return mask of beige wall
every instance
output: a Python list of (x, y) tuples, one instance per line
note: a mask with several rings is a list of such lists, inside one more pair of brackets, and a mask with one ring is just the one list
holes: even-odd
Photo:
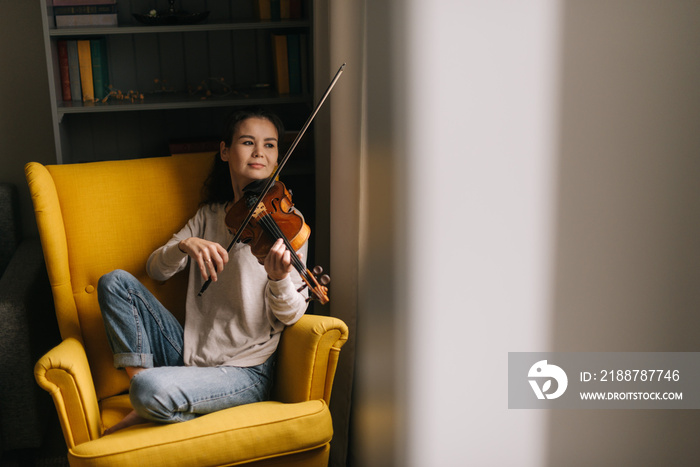
[[(560, 154), (558, 165), (558, 216), (552, 332), (556, 351), (700, 351), (700, 62), (697, 49), (700, 42), (700, 7), (696, 1), (593, 1), (565, 1), (562, 18)], [(549, 413), (549, 465), (587, 466), (592, 465), (699, 465), (700, 451), (693, 437), (700, 431), (700, 411), (565, 411)]]
[(36, 236), (36, 229), (31, 201), (24, 176), (24, 165), (30, 161), (49, 163), (55, 162), (55, 158), (46, 65), (41, 22), (41, 13), (38, 1), (24, 1), (0, 0), (0, 94), (0, 181), (14, 183), (20, 190), (20, 198), (24, 231), (26, 235)]

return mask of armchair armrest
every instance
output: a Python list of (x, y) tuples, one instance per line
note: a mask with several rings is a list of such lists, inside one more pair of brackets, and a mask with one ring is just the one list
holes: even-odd
[(34, 372), (38, 385), (51, 394), (58, 413), (65, 439), (69, 449), (88, 441), (99, 438), (101, 433), (100, 413), (93, 381), (85, 351), (82, 344), (74, 338), (68, 338), (51, 350), (36, 363)]
[(332, 386), (340, 350), (348, 338), (348, 328), (342, 320), (330, 317), (314, 315), (304, 315), (298, 322), (284, 330), (278, 348), (277, 370), (274, 394), (276, 400), (287, 403), (299, 402), (317, 399), (322, 399), (329, 404)]

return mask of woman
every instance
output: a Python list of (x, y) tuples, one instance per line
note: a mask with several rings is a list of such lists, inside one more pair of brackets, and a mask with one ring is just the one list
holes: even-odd
[[(152, 253), (147, 262), (148, 276), (160, 281), (166, 280), (190, 264), (184, 329), (141, 283), (125, 271), (115, 271), (101, 277), (98, 288), (98, 297), (116, 367), (125, 369), (131, 381), (130, 397), (134, 410), (105, 434), (133, 424), (151, 421), (170, 423), (188, 420), (202, 414), (267, 399), (272, 382), (276, 348), (283, 328), (297, 321), (306, 311), (306, 294), (297, 292), (303, 281), (291, 263), (291, 254), (280, 240), (276, 242), (261, 265), (246, 244), (236, 243), (229, 253), (222, 245), (228, 245), (234, 237), (225, 224), (227, 210), (243, 196), (243, 190), (248, 184), (268, 178), (274, 170), (278, 156), (278, 146), (283, 130), (280, 120), (273, 114), (261, 109), (237, 112), (228, 120), (211, 173), (205, 184), (205, 200), (193, 218), (164, 245)], [(210, 276), (213, 283), (202, 296), (196, 296), (202, 285)], [(307, 248), (305, 244), (299, 252), (302, 259)]]

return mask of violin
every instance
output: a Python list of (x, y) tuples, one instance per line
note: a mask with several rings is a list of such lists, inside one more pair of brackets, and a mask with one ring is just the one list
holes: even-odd
[[(225, 222), (229, 229), (240, 237), (240, 242), (249, 244), (252, 253), (262, 265), (274, 242), (281, 238), (290, 252), (293, 267), (298, 271), (305, 284), (297, 291), (300, 292), (307, 286), (311, 295), (309, 299), (316, 299), (322, 304), (328, 303), (327, 286), (330, 282), (330, 277), (323, 273), (321, 266), (316, 266), (313, 271), (309, 271), (296, 253), (310, 237), (310, 228), (305, 222), (301, 213), (294, 208), (290, 193), (282, 182), (276, 180), (261, 201), (253, 188), (245, 187), (244, 196), (233, 205), (226, 215)], [(253, 214), (251, 220), (238, 232), (245, 218), (252, 208)]]
[[(344, 62), (338, 70), (312, 113), (307, 120), (273, 174), (269, 177), (257, 196), (244, 196), (234, 204), (226, 217), (226, 225), (236, 233), (226, 251), (230, 251), (235, 243), (242, 240), (244, 234), (251, 245), (251, 249), (261, 263), (277, 239), (282, 238), (291, 254), (293, 264), (301, 276), (305, 283), (299, 291), (308, 286), (311, 293), (310, 299), (318, 299), (321, 304), (328, 303), (327, 286), (331, 279), (326, 275), (322, 275), (322, 268), (316, 266), (312, 272), (307, 270), (296, 252), (309, 237), (310, 229), (303, 221), (303, 217), (294, 210), (290, 194), (281, 182), (275, 181), (277, 177), (340, 77), (346, 65)], [(203, 285), (197, 296), (202, 295), (213, 281), (209, 278)], [(290, 242), (290, 235), (296, 243)], [(301, 220), (294, 220), (297, 215)]]

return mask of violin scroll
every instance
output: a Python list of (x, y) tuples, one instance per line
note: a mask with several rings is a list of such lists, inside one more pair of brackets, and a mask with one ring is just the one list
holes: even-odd
[(321, 266), (317, 265), (310, 271), (306, 270), (307, 276), (310, 280), (307, 281), (304, 274), (301, 275), (305, 283), (296, 291), (301, 292), (307, 285), (312, 293), (306, 302), (316, 299), (322, 304), (326, 304), (329, 300), (327, 295), (330, 278), (327, 274), (323, 274), (323, 270)]
[(323, 274), (323, 268), (319, 265), (318, 265), (314, 267), (312, 271), (314, 275), (317, 279), (322, 285), (327, 286), (330, 282), (331, 278), (327, 274)]

